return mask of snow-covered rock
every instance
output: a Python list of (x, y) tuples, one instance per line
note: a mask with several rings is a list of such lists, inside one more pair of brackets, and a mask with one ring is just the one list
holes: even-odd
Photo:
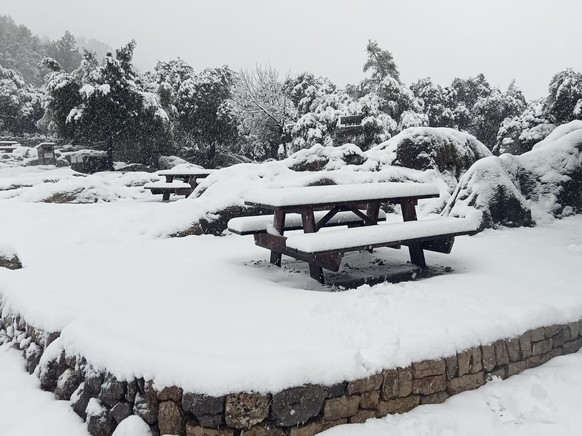
[(482, 227), (490, 227), (498, 224), (515, 226), (532, 225), (534, 220), (545, 220), (549, 216), (559, 217), (582, 212), (582, 121), (574, 121), (557, 128), (545, 139), (534, 146), (532, 150), (519, 156), (505, 154), (499, 157), (491, 157), (475, 163), (460, 181), (458, 186), (445, 209), (445, 214), (462, 215), (472, 208), (481, 211), (483, 215)]
[(454, 177), (459, 178), (473, 163), (482, 158), (491, 156), (491, 152), (483, 144), (470, 134), (447, 128), (416, 127), (406, 129), (397, 135), (373, 148), (366, 153), (368, 157), (384, 164), (396, 165), (419, 170), (436, 169), (443, 173), (450, 172)]
[(0, 267), (15, 270), (13, 269), (18, 269), (22, 268), (22, 264), (17, 254), (15, 249), (10, 245), (0, 244)]

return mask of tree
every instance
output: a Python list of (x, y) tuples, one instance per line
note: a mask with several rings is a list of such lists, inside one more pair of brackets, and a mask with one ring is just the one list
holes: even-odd
[(62, 69), (66, 72), (72, 72), (78, 67), (83, 58), (78, 49), (76, 41), (73, 35), (69, 31), (65, 31), (65, 34), (58, 40), (49, 44), (47, 50), (48, 55), (59, 63)]
[(244, 148), (253, 158), (276, 158), (279, 154), (286, 155), (286, 151), (279, 153), (279, 147), (285, 148), (288, 138), (286, 137), (287, 125), (296, 119), (296, 110), (291, 99), (286, 95), (284, 81), (279, 81), (279, 73), (271, 67), (258, 67), (253, 71), (242, 71), (236, 76), (233, 94), (233, 105), (235, 112), (241, 123), (241, 132), (244, 136), (245, 141)]
[(432, 127), (444, 127), (457, 128), (455, 106), (455, 94), (454, 90), (448, 87), (443, 89), (440, 85), (435, 85), (430, 78), (420, 79), (409, 87), (421, 104), (423, 113), (428, 117), (428, 125)]
[(549, 94), (546, 100), (545, 109), (553, 121), (557, 124), (562, 124), (577, 119), (582, 119), (582, 74), (569, 68), (554, 75), (549, 85)]
[(236, 142), (238, 135), (237, 122), (231, 103), (231, 91), (234, 73), (226, 66), (218, 68), (207, 69), (197, 75), (188, 76), (191, 71), (187, 68), (179, 68), (178, 75), (180, 79), (189, 77), (180, 84), (176, 101), (177, 119), (178, 123), (176, 135), (180, 141), (192, 151), (202, 152), (202, 156), (197, 156), (205, 166), (214, 166), (217, 149), (229, 148)]
[(371, 71), (371, 82), (379, 83), (388, 77), (391, 77), (400, 83), (399, 72), (395, 63), (391, 52), (381, 49), (376, 41), (369, 40), (366, 48), (367, 56), (367, 60), (363, 68), (363, 72)]
[(41, 103), (42, 99), (42, 94), (40, 90), (33, 85), (26, 85), (22, 77), (15, 71), (10, 69), (6, 69), (0, 66), (0, 132), (4, 132), (13, 135), (21, 135), (25, 133), (32, 133), (36, 132), (36, 121), (41, 118), (43, 112)]
[[(71, 73), (63, 72), (55, 61), (51, 62), (55, 71), (48, 76), (48, 81), (50, 117), (47, 121), (60, 127), (57, 132), (78, 141), (89, 143), (106, 142), (112, 157), (122, 160), (156, 165), (159, 155), (168, 152), (171, 138), (169, 118), (161, 106), (156, 95), (143, 89), (132, 65), (132, 59), (135, 42), (133, 41), (116, 51), (115, 56), (110, 52), (102, 65), (97, 65), (92, 54), (86, 53), (85, 58), (78, 70)], [(63, 114), (68, 111), (63, 123)]]

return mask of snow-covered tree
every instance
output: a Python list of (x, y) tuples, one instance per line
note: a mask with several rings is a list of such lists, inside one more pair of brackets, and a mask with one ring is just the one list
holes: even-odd
[[(72, 73), (68, 73), (58, 70), (49, 75), (47, 86), (50, 96), (48, 107), (52, 116), (49, 122), (63, 128), (59, 133), (86, 143), (104, 142), (116, 159), (149, 164), (156, 164), (158, 156), (169, 152), (170, 137), (169, 118), (161, 106), (157, 95), (144, 90), (132, 66), (133, 51), (136, 43), (133, 41), (117, 50), (115, 56), (111, 52), (107, 55), (102, 65), (96, 66), (94, 59), (88, 54), (80, 68)], [(62, 116), (68, 108), (69, 111), (62, 126)]]
[(23, 79), (16, 71), (4, 68), (0, 66), (0, 132), (3, 132), (14, 135), (21, 135), (25, 133), (32, 133), (36, 131), (36, 121), (42, 117), (42, 94), (40, 90), (33, 85), (26, 85)]
[(502, 122), (497, 135), (497, 142), (493, 150), (495, 154), (510, 153), (516, 155), (522, 154), (532, 149), (533, 145), (542, 140), (552, 132), (555, 127), (547, 118), (544, 112), (543, 101), (537, 101), (531, 102), (522, 113), (516, 116), (507, 118)]
[(47, 55), (57, 61), (61, 67), (66, 72), (71, 72), (79, 67), (79, 65), (83, 58), (82, 54), (80, 53), (74, 36), (67, 30), (61, 39), (50, 43), (47, 48)]
[(549, 85), (549, 94), (546, 100), (546, 110), (548, 114), (556, 124), (562, 124), (577, 119), (582, 119), (582, 74), (571, 69), (567, 69), (554, 75)]
[(254, 158), (275, 158), (281, 155), (286, 155), (285, 151), (279, 154), (279, 149), (287, 143), (286, 133), (288, 124), (294, 121), (297, 113), (292, 101), (285, 91), (285, 81), (279, 80), (279, 73), (271, 67), (258, 67), (253, 71), (242, 71), (236, 76), (233, 94), (233, 105), (235, 112), (241, 123), (241, 132), (244, 138), (243, 151)]
[(393, 59), (393, 56), (391, 52), (387, 50), (382, 50), (376, 41), (369, 40), (366, 47), (367, 59), (362, 72), (371, 72), (370, 82), (379, 83), (388, 77), (394, 78), (397, 82), (400, 82), (399, 71)]
[(166, 83), (176, 83), (186, 78), (179, 86), (176, 101), (177, 119), (176, 136), (188, 157), (193, 158), (196, 154), (196, 160), (205, 165), (213, 166), (217, 149), (231, 148), (236, 142), (238, 137), (237, 120), (232, 106), (231, 97), (234, 74), (228, 67), (224, 66), (219, 68), (207, 69), (195, 76), (184, 65), (180, 63), (179, 68), (172, 68), (175, 80), (169, 79)]
[(446, 127), (457, 128), (456, 117), (457, 113), (455, 110), (456, 106), (455, 97), (455, 91), (449, 87), (443, 88), (439, 85), (434, 84), (430, 78), (420, 79), (409, 87), (419, 101), (422, 106), (422, 112), (428, 117), (428, 125), (432, 127)]

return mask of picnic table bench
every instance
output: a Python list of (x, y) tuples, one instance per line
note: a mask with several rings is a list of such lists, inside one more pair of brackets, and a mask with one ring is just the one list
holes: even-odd
[(188, 196), (193, 192), (197, 185), (197, 179), (205, 178), (217, 170), (211, 169), (201, 169), (195, 168), (193, 169), (177, 169), (163, 170), (158, 172), (157, 175), (165, 177), (165, 182), (155, 182), (144, 185), (144, 188), (150, 190), (154, 195), (158, 194), (162, 194), (162, 201), (169, 201), (170, 194), (183, 195)]
[[(438, 187), (428, 184), (387, 182), (379, 183), (324, 186), (268, 189), (250, 191), (245, 196), (245, 204), (274, 211), (272, 217), (261, 216), (233, 218), (228, 224), (229, 230), (242, 235), (253, 233), (256, 245), (272, 250), (270, 262), (280, 267), (283, 254), (309, 263), (310, 276), (324, 284), (323, 268), (333, 271), (338, 271), (344, 252), (370, 250), (379, 247), (399, 248), (403, 245), (408, 247), (411, 262), (422, 268), (427, 268), (423, 250), (450, 253), (456, 236), (476, 233), (477, 224), (468, 219), (444, 217), (418, 221), (415, 208), (418, 200), (439, 197)], [(386, 217), (379, 207), (384, 203), (400, 204), (404, 222), (379, 224)], [(320, 232), (320, 228), (341, 225), (349, 227)], [(284, 231), (302, 229), (304, 233), (284, 236)]]

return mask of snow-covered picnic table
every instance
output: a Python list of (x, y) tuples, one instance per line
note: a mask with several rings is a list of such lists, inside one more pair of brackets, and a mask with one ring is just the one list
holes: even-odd
[(155, 182), (144, 185), (144, 188), (151, 190), (152, 194), (162, 194), (162, 201), (168, 201), (171, 193), (188, 196), (193, 192), (197, 185), (197, 179), (205, 178), (217, 170), (211, 169), (204, 169), (198, 168), (186, 169), (182, 168), (180, 169), (161, 170), (156, 174), (159, 176), (165, 177), (165, 182)]
[[(323, 268), (338, 271), (344, 252), (381, 247), (400, 248), (401, 244), (408, 246), (411, 262), (422, 268), (427, 268), (423, 250), (450, 253), (455, 236), (474, 233), (478, 227), (472, 220), (447, 217), (418, 221), (415, 207), (420, 199), (439, 197), (438, 187), (429, 184), (385, 182), (381, 183), (336, 185), (267, 189), (249, 191), (244, 197), (246, 205), (274, 211), (271, 225), (265, 225), (265, 216), (233, 218), (228, 225), (230, 230), (239, 234), (253, 234), (257, 245), (271, 250), (271, 263), (280, 266), (282, 254), (310, 263), (310, 276), (324, 284)], [(381, 207), (383, 203), (400, 204), (404, 223), (378, 225), (382, 215)], [(293, 214), (300, 214), (302, 234), (283, 236), (284, 231), (296, 229), (298, 225), (287, 226), (286, 217)], [(319, 229), (332, 225), (345, 225), (349, 227), (318, 234)]]

